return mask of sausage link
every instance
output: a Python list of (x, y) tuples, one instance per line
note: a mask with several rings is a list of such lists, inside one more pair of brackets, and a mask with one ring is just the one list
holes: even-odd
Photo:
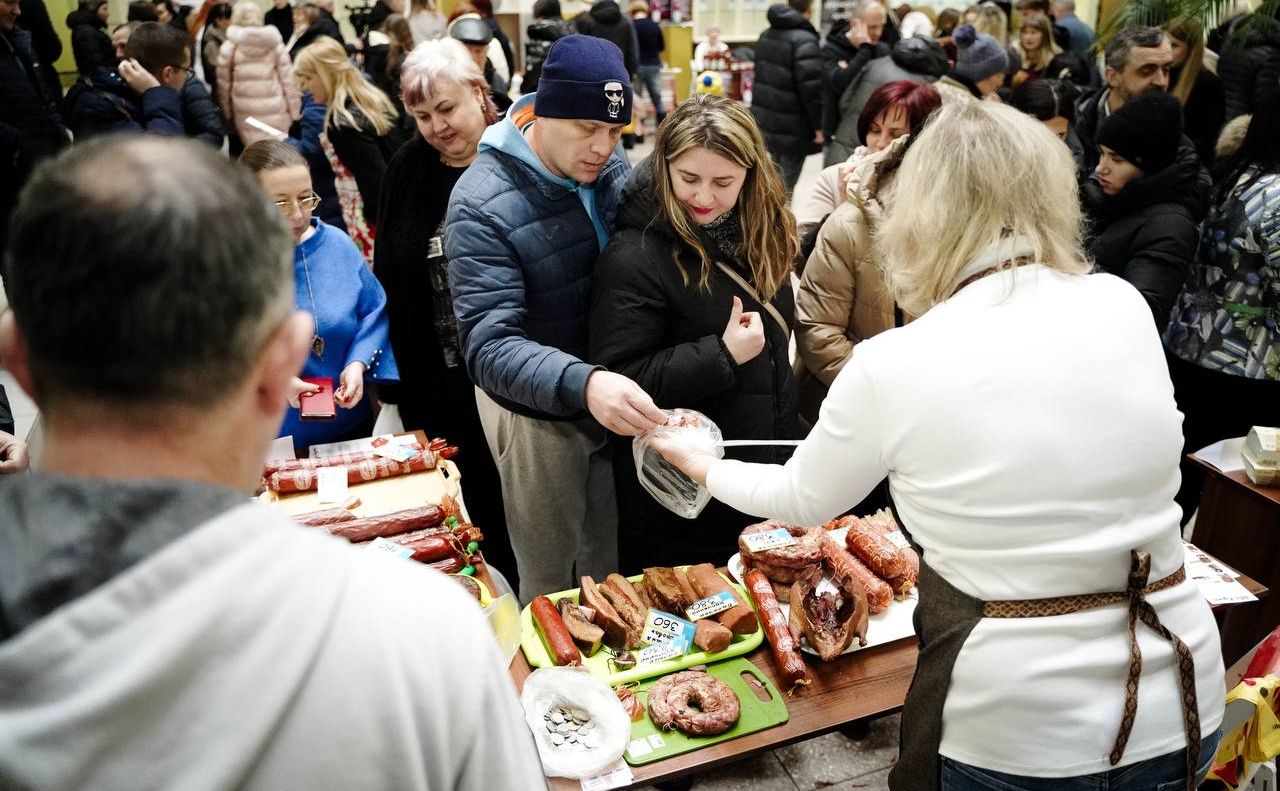
[(899, 556), (899, 548), (883, 533), (867, 525), (861, 520), (856, 520), (848, 528), (846, 535), (846, 544), (849, 551), (877, 575), (886, 580), (903, 574), (902, 561)]
[(781, 675), (792, 687), (809, 684), (808, 670), (790, 630), (787, 618), (783, 613), (767, 577), (759, 569), (751, 569), (746, 572), (744, 580), (760, 614), (765, 634), (770, 645), (775, 663)]
[(830, 533), (825, 533), (822, 542), (824, 560), (833, 576), (838, 576), (858, 582), (866, 592), (870, 613), (874, 614), (884, 611), (894, 599), (893, 592), (888, 583), (876, 575), (831, 536)]
[(557, 666), (572, 665), (581, 665), (581, 655), (563, 619), (550, 599), (545, 596), (538, 596), (531, 603), (531, 613), (541, 634), (549, 655)]

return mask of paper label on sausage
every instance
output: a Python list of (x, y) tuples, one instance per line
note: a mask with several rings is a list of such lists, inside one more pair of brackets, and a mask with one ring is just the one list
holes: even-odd
[(373, 453), (379, 456), (387, 458), (397, 462), (404, 463), (418, 455), (421, 452), (403, 445), (387, 443), (374, 448)]
[(343, 466), (335, 466), (333, 467), (321, 467), (316, 470), (317, 480), (317, 501), (323, 503), (341, 503), (347, 499), (348, 478), (347, 467)]
[(724, 590), (712, 596), (701, 599), (688, 606), (685, 611), (690, 621), (696, 621), (714, 615), (731, 608), (736, 605), (736, 600), (730, 590)]
[(686, 647), (692, 643), (696, 628), (693, 623), (666, 612), (650, 609), (647, 614), (645, 629), (642, 636), (643, 641), (653, 644), (664, 644), (683, 640)]
[(910, 548), (910, 543), (902, 532), (898, 530), (893, 531), (885, 534), (886, 538), (896, 547), (900, 549)]
[(385, 553), (399, 558), (406, 559), (412, 557), (414, 551), (413, 549), (391, 541), (383, 537), (379, 537), (370, 542), (369, 550)]
[(777, 528), (777, 529), (748, 534), (741, 538), (750, 552), (755, 553), (796, 545), (797, 541), (786, 528)]

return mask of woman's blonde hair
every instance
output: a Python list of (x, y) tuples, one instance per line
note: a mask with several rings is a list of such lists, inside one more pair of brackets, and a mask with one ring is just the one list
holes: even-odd
[(262, 26), (264, 22), (264, 15), (257, 3), (250, 0), (242, 0), (234, 4), (230, 23), (242, 27), (249, 27)]
[(1020, 26), (1020, 30), (1029, 26), (1038, 29), (1041, 34), (1041, 46), (1032, 59), (1022, 45), (1020, 35), (1013, 45), (1021, 60), (1023, 68), (1028, 68), (1037, 71), (1044, 71), (1054, 56), (1062, 51), (1054, 42), (1052, 25), (1048, 16), (1043, 14), (1038, 14), (1023, 18)]
[[(707, 94), (697, 94), (675, 109), (660, 125), (650, 163), (659, 209), (658, 218), (668, 223), (676, 232), (678, 243), (693, 249), (700, 261), (699, 286), (707, 287), (714, 262), (684, 207), (675, 196), (670, 167), (672, 161), (690, 150), (702, 147), (748, 169), (737, 203), (742, 231), (743, 255), (752, 275), (753, 284), (764, 299), (771, 300), (787, 281), (799, 251), (794, 216), (790, 210), (783, 182), (766, 149), (760, 130), (751, 114), (737, 102)], [(676, 254), (676, 262), (687, 286), (691, 278)]]
[(1186, 16), (1171, 19), (1165, 26), (1166, 33), (1172, 39), (1176, 39), (1184, 44), (1188, 50), (1187, 58), (1182, 67), (1177, 82), (1169, 90), (1184, 107), (1193, 89), (1199, 73), (1203, 67), (1205, 48), (1205, 41), (1203, 24), (1199, 20)]
[[(987, 102), (948, 103), (934, 113), (908, 150), (894, 179), (894, 204), (877, 233), (876, 244), (892, 295), (906, 312), (917, 316), (952, 295), (965, 269), (985, 251), (1016, 236), (1035, 261), (1067, 274), (1084, 274), (1090, 269), (1081, 248), (1082, 220), (1075, 175), (1077, 169), (1068, 148), (1038, 121), (1006, 105)], [(1000, 270), (1015, 266), (1011, 260), (995, 264)]]
[(358, 109), (369, 122), (379, 136), (386, 134), (395, 124), (397, 112), (385, 93), (368, 81), (350, 60), (343, 46), (330, 37), (322, 37), (300, 51), (294, 62), (294, 78), (301, 81), (304, 75), (313, 75), (321, 81), (329, 98), (324, 122), (326, 127), (343, 123), (358, 128), (360, 124), (351, 108)]
[(436, 89), (440, 84), (451, 82), (477, 92), (480, 96), (480, 108), (486, 124), (491, 125), (499, 119), (499, 113), (491, 97), (491, 92), (488, 84), (463, 43), (450, 37), (425, 41), (415, 47), (404, 62), (400, 75), (401, 99), (408, 110), (432, 100)]
[(1003, 46), (1009, 41), (1008, 16), (999, 6), (989, 0), (977, 6), (977, 15), (972, 24), (978, 33), (984, 33), (991, 36)]

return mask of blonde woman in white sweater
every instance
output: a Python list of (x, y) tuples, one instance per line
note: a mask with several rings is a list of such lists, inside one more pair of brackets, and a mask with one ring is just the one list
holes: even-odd
[(233, 7), (231, 23), (220, 51), (217, 67), (217, 87), (220, 105), (228, 121), (233, 124), (241, 142), (245, 146), (273, 136), (247, 123), (250, 117), (287, 134), (293, 121), (300, 117), (301, 93), (294, 80), (291, 60), (277, 28), (265, 24), (262, 9), (252, 0), (242, 0)]
[[(918, 136), (895, 177), (895, 209), (882, 225), (880, 242), (892, 294), (918, 320), (863, 341), (835, 381), (813, 431), (785, 466), (722, 461), (676, 434), (659, 442), (668, 458), (724, 502), (746, 513), (818, 525), (855, 505), (887, 474), (901, 523), (922, 552), (918, 625), (923, 650), (903, 712), (901, 753), (888, 782), (895, 791), (942, 789), (1060, 789), (1079, 776), (1112, 789), (1190, 788), (1205, 773), (1216, 746), (1223, 707), (1222, 662), (1216, 624), (1195, 585), (1180, 578), (1183, 557), (1177, 504), (1181, 424), (1161, 347), (1143, 297), (1125, 281), (1106, 274), (1090, 275), (1080, 247), (1081, 220), (1071, 155), (1040, 123), (1005, 106), (972, 102), (942, 107)], [(1141, 647), (1138, 694), (1126, 695), (1131, 639)], [(1116, 592), (1115, 603), (1085, 608), (1079, 596)], [(1164, 638), (1143, 619), (1167, 627), (1183, 648)], [(1023, 617), (1028, 599), (1052, 615)], [(1128, 601), (1139, 622), (1130, 633)], [(1195, 667), (1179, 673), (1180, 657)]]

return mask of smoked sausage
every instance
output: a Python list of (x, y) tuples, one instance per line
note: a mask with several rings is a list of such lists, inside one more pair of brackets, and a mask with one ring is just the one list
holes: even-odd
[(556, 666), (581, 665), (581, 655), (563, 619), (550, 599), (546, 596), (538, 596), (531, 602), (531, 612), (549, 654)]
[(822, 536), (822, 546), (824, 561), (833, 577), (843, 577), (859, 584), (865, 590), (870, 613), (874, 614), (884, 611), (894, 599), (893, 592), (888, 583), (876, 575), (827, 532)]
[(744, 580), (760, 614), (766, 636), (770, 645), (775, 663), (780, 674), (792, 687), (809, 684), (808, 670), (790, 630), (787, 618), (783, 613), (767, 577), (759, 569), (748, 569), (745, 574)]
[(882, 532), (868, 525), (860, 519), (854, 519), (848, 526), (846, 537), (847, 548), (873, 572), (882, 578), (887, 580), (902, 574), (904, 570), (898, 547)]

